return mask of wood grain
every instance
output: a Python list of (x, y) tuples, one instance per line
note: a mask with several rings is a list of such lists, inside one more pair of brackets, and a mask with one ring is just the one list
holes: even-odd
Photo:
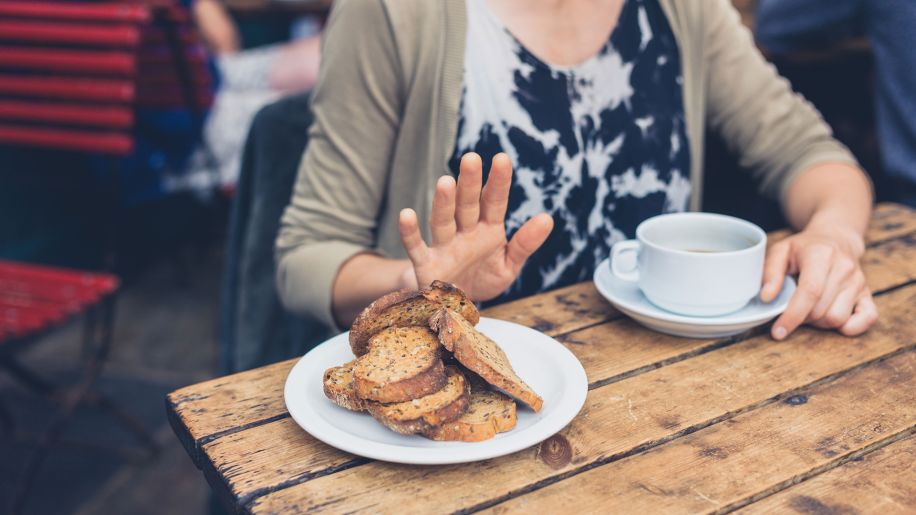
[(862, 261), (862, 265), (870, 288), (874, 291), (880, 291), (916, 280), (916, 232), (899, 238), (883, 242), (868, 249)]
[(867, 243), (872, 243), (902, 236), (916, 231), (916, 210), (904, 205), (891, 203), (881, 203), (873, 211), (866, 237)]
[(916, 437), (912, 436), (868, 454), (857, 460), (851, 460), (836, 468), (765, 498), (738, 511), (742, 515), (760, 515), (774, 513), (828, 514), (878, 513), (883, 514), (916, 514)]
[(234, 503), (244, 504), (252, 498), (281, 488), (290, 483), (301, 482), (316, 476), (367, 461), (329, 446), (317, 440), (307, 433), (290, 418), (279, 420), (225, 436), (203, 445), (205, 460), (203, 467), (217, 496), (224, 499), (232, 499)]
[(289, 371), (297, 360), (290, 360), (189, 386), (170, 393), (165, 400), (170, 423), (196, 465), (199, 463), (199, 446), (220, 434), (285, 416), (286, 412), (282, 397), (283, 386)]
[(584, 282), (545, 293), (492, 307), (484, 311), (483, 315), (520, 324), (554, 336), (622, 317), (599, 293), (592, 282)]
[[(680, 435), (731, 417), (779, 395), (916, 344), (916, 329), (911, 322), (916, 313), (916, 288), (896, 291), (877, 299), (885, 317), (868, 335), (858, 339), (847, 339), (835, 333), (804, 329), (788, 343), (776, 343), (764, 335), (592, 390), (580, 415), (557, 437), (572, 449), (570, 462), (559, 467), (539, 459), (537, 446), (506, 457), (464, 465), (437, 467), (420, 467), (374, 462), (300, 484), (254, 500), (250, 510), (257, 513), (281, 512), (296, 507), (304, 510), (333, 505), (335, 510), (384, 510), (397, 506), (406, 512), (420, 512), (433, 506), (442, 511), (474, 507), (533, 484), (616, 458), (640, 448), (656, 446)], [(612, 362), (624, 350), (604, 342), (607, 359)], [(401, 506), (405, 499), (411, 499), (410, 506)]]
[(833, 382), (803, 391), (804, 400), (775, 403), (689, 435), (648, 452), (597, 468), (494, 507), (490, 513), (526, 513), (534, 509), (543, 513), (572, 512), (587, 513), (625, 508), (631, 512), (656, 513), (696, 513), (725, 510), (756, 494), (789, 485), (795, 480), (842, 463), (857, 451), (911, 434), (916, 428), (916, 352), (907, 352), (852, 373)]
[[(891, 239), (898, 238), (916, 231), (916, 210), (903, 205), (888, 203), (882, 203), (877, 206), (872, 214), (866, 236), (866, 244), (870, 246)], [(791, 235), (793, 231), (782, 229), (768, 233), (768, 245), (777, 242)]]

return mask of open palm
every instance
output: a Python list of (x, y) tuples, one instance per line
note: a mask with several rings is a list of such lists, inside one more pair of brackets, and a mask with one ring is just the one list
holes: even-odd
[(400, 232), (403, 243), (413, 265), (412, 276), (404, 279), (407, 284), (423, 286), (436, 279), (450, 282), (461, 288), (475, 301), (489, 300), (504, 292), (515, 279), (528, 257), (543, 244), (553, 227), (553, 220), (546, 212), (533, 217), (520, 227), (511, 240), (506, 240), (505, 219), (512, 174), (512, 165), (508, 155), (501, 153), (494, 156), (486, 186), (482, 186), (482, 160), (476, 153), (468, 153), (462, 157), (457, 185), (453, 177), (443, 176), (437, 183), (429, 221), (432, 240), (429, 246), (422, 238), (416, 213), (410, 209), (404, 209), (400, 214)]

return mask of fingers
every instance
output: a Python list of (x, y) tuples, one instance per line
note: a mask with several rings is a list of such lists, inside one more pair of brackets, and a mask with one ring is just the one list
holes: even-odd
[(499, 225), (503, 225), (507, 208), (512, 176), (512, 166), (510, 158), (504, 153), (500, 153), (493, 157), (487, 182), (483, 189), (481, 200), (481, 220), (487, 223)]
[(506, 254), (507, 265), (514, 274), (518, 274), (527, 259), (545, 242), (553, 227), (553, 218), (548, 214), (542, 213), (533, 217), (521, 226), (507, 245)]
[(858, 271), (856, 262), (844, 255), (840, 255), (835, 258), (830, 266), (830, 270), (823, 294), (812, 310), (809, 316), (810, 320), (819, 321), (825, 318), (829, 310), (833, 310), (842, 295), (849, 309), (846, 315), (839, 324), (830, 326), (834, 328), (840, 326), (846, 319), (851, 312), (860, 293), (865, 286), (864, 276)]
[(437, 182), (429, 221), (432, 240), (432, 245), (436, 246), (448, 243), (454, 238), (456, 231), (455, 211), (456, 195), (456, 187), (454, 179), (449, 176), (442, 176)]
[(848, 336), (857, 336), (863, 333), (877, 321), (878, 317), (878, 310), (870, 292), (866, 290), (859, 298), (853, 314), (839, 329), (842, 334)]
[(760, 298), (762, 302), (771, 302), (778, 296), (782, 288), (788, 268), (791, 247), (788, 242), (780, 242), (773, 245), (768, 251), (765, 261)]
[(457, 190), (456, 206), (454, 215), (458, 230), (461, 231), (473, 229), (479, 221), (481, 194), (482, 170), (482, 160), (476, 153), (467, 153), (461, 158)]
[(809, 319), (813, 325), (827, 329), (835, 329), (844, 325), (850, 317), (862, 293), (862, 288), (857, 287), (843, 289), (836, 297), (826, 311), (820, 316), (810, 315)]
[(799, 258), (799, 268), (801, 272), (799, 279), (799, 285), (791, 299), (785, 311), (775, 322), (771, 331), (772, 337), (777, 340), (782, 340), (806, 320), (814, 307), (823, 294), (825, 289), (833, 252), (832, 247), (822, 246), (815, 246), (806, 250)]
[(422, 237), (420, 231), (416, 212), (411, 209), (403, 209), (399, 215), (399, 227), (401, 239), (410, 260), (415, 264), (421, 263), (425, 262), (429, 250)]

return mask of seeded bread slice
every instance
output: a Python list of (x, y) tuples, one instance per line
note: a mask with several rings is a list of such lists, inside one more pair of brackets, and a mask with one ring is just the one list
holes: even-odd
[(418, 291), (410, 290), (400, 290), (381, 297), (365, 308), (352, 324), (349, 335), (349, 342), (355, 356), (361, 356), (367, 352), (370, 338), (385, 328), (392, 327), (426, 326), (430, 317), (437, 311), (445, 307), (456, 311), (473, 324), (479, 322), (479, 312), (474, 304), (463, 291), (451, 284), (436, 280), (431, 285)]
[(386, 403), (407, 401), (431, 394), (443, 388), (446, 382), (445, 368), (440, 357), (440, 345), (436, 335), (426, 327), (393, 327), (385, 329), (372, 337), (368, 353), (357, 359), (353, 371), (357, 396), (363, 399)]
[(509, 431), (514, 428), (517, 422), (515, 401), (502, 393), (486, 390), (475, 390), (472, 386), (472, 390), (468, 411), (452, 422), (448, 422), (423, 432), (424, 436), (433, 440), (442, 441), (454, 441), (477, 442), (487, 440), (494, 437), (498, 433)]
[(448, 378), (444, 387), (437, 392), (409, 401), (390, 404), (368, 403), (368, 411), (378, 421), (393, 431), (403, 434), (415, 434), (430, 430), (435, 427), (452, 421), (458, 418), (467, 411), (470, 400), (470, 391), (469, 386), (463, 375), (455, 367), (448, 367), (446, 373)]
[(463, 365), (480, 376), (490, 384), (521, 400), (535, 411), (539, 411), (543, 404), (543, 399), (516, 374), (503, 350), (491, 339), (477, 330), (457, 312), (449, 309), (442, 309), (433, 316), (429, 322), (431, 328), (438, 333), (439, 340), (446, 349), (452, 352), (457, 360)]
[(357, 396), (355, 386), (355, 378), (353, 374), (353, 369), (356, 364), (356, 359), (343, 365), (331, 368), (325, 371), (323, 381), (325, 395), (337, 405), (349, 410), (356, 411), (365, 411), (367, 407), (367, 402)]

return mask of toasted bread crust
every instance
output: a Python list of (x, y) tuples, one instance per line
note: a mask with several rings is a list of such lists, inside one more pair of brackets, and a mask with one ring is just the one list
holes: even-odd
[(487, 440), (494, 437), (498, 433), (508, 431), (514, 428), (517, 422), (516, 405), (514, 400), (498, 392), (485, 391), (472, 391), (468, 411), (460, 417), (452, 421), (440, 425), (423, 432), (425, 437), (438, 441), (454, 441), (477, 442)]
[[(424, 432), (459, 418), (467, 411), (470, 401), (470, 387), (462, 374), (454, 366), (447, 369), (448, 383), (443, 389), (428, 396), (405, 402), (389, 404), (384, 404), (373, 402), (368, 402), (368, 412), (383, 425), (396, 432), (403, 434), (415, 434)], [(411, 410), (428, 402), (437, 395), (445, 395), (445, 389), (450, 390), (446, 399), (440, 399), (439, 405), (429, 411), (405, 416), (399, 412), (405, 409)]]
[(419, 291), (406, 289), (396, 291), (379, 298), (373, 302), (358, 315), (351, 327), (349, 337), (351, 348), (355, 356), (361, 356), (367, 352), (370, 338), (387, 327), (425, 326), (430, 316), (442, 307), (448, 307), (457, 311), (471, 323), (476, 324), (479, 320), (479, 313), (473, 302), (458, 288), (451, 284), (437, 280)]
[[(512, 368), (506, 355), (496, 343), (474, 329), (472, 324), (462, 319), (460, 314), (448, 309), (442, 309), (429, 319), (430, 327), (438, 333), (439, 340), (446, 349), (450, 351), (460, 363), (478, 375), (490, 384), (499, 388), (522, 401), (535, 411), (539, 411), (543, 404), (543, 399), (518, 377)], [(483, 356), (474, 338), (481, 338), (493, 345), (495, 356)], [(498, 370), (495, 365), (502, 365), (503, 370)]]
[(444, 366), (440, 357), (440, 345), (435, 334), (425, 327), (412, 327), (400, 328), (387, 328), (374, 336), (368, 353), (358, 358), (354, 371), (356, 393), (360, 398), (385, 403), (394, 403), (418, 398), (435, 392), (444, 387), (447, 379)]
[(323, 389), (326, 396), (337, 405), (349, 410), (361, 412), (367, 410), (367, 402), (359, 397), (356, 393), (355, 382), (353, 375), (353, 368), (356, 363), (356, 359), (343, 365), (336, 367), (332, 367), (325, 371), (323, 379)]
[(408, 401), (433, 393), (443, 388), (446, 382), (445, 368), (441, 359), (437, 359), (430, 366), (413, 377), (394, 383), (378, 383), (362, 377), (356, 376), (356, 395), (362, 399), (385, 403), (394, 403)]

